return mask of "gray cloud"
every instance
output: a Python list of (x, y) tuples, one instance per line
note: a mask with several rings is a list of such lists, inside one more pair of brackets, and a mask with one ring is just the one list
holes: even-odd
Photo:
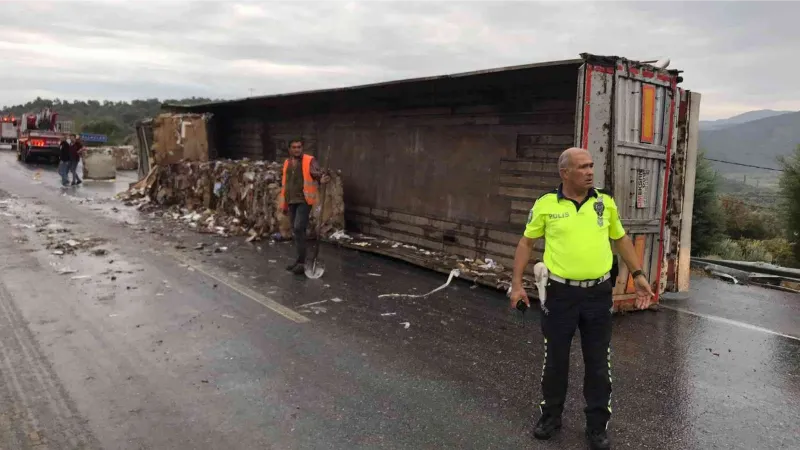
[(249, 95), (250, 89), (265, 94), (357, 84), (576, 57), (581, 52), (619, 55), (637, 59), (670, 56), (673, 68), (684, 70), (684, 87), (703, 93), (702, 118), (719, 118), (754, 109), (800, 109), (800, 88), (794, 80), (798, 63), (791, 57), (800, 39), (800, 32), (795, 23), (800, 4), (788, 2), (668, 2), (595, 3), (469, 2), (280, 2), (150, 1), (44, 2), (4, 2), (0, 19), (0, 52), (3, 56), (4, 81), (0, 85), (0, 104), (22, 103), (38, 95), (64, 98), (126, 100), (134, 98), (200, 96), (231, 98)]

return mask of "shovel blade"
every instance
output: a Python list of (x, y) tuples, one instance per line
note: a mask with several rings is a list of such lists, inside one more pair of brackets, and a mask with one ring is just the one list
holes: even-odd
[(305, 271), (305, 275), (310, 279), (316, 279), (320, 278), (323, 274), (325, 269), (324, 264), (320, 261), (315, 261), (311, 264), (306, 266)]

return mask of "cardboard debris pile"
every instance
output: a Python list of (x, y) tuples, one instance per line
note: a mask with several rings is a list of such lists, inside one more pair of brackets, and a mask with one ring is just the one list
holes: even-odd
[[(350, 235), (342, 231), (338, 231), (328, 236), (329, 240), (337, 242), (346, 247), (355, 248), (392, 257), (435, 270), (445, 274), (457, 268), (460, 272), (459, 277), (502, 290), (508, 290), (511, 285), (512, 273), (511, 268), (507, 268), (490, 259), (471, 259), (448, 253), (432, 251), (419, 247), (395, 241), (359, 234)], [(526, 289), (534, 289), (533, 278), (527, 272), (523, 279), (523, 284)]]
[(214, 159), (215, 155), (209, 141), (208, 134), (208, 122), (212, 118), (212, 114), (177, 114), (163, 113), (154, 118), (152, 123), (153, 137), (153, 143), (149, 146), (152, 154), (151, 165), (161, 165), (178, 164), (184, 161), (192, 161), (207, 162)]
[(126, 146), (117, 146), (111, 147), (112, 155), (114, 159), (117, 170), (138, 170), (138, 152), (135, 147), (131, 145)]
[[(282, 164), (273, 162), (241, 160), (220, 160), (210, 162), (185, 162), (162, 166), (155, 166), (147, 176), (131, 187), (123, 196), (131, 204), (137, 204), (140, 210), (169, 206), (173, 207), (172, 218), (187, 223), (190, 227), (199, 231), (227, 235), (247, 235), (251, 241), (267, 235), (277, 239), (287, 239), (293, 236), (289, 218), (280, 211), (279, 200)], [(344, 227), (344, 209), (342, 179), (338, 173), (331, 173), (331, 181), (319, 191), (325, 195), (324, 211), (320, 211), (320, 203), (313, 208), (308, 234), (312, 237), (316, 236), (316, 228), (322, 214), (322, 235), (326, 236)]]
[(82, 160), (83, 164), (83, 178), (87, 179), (102, 180), (112, 180), (116, 178), (116, 166), (111, 147), (90, 147), (85, 149)]

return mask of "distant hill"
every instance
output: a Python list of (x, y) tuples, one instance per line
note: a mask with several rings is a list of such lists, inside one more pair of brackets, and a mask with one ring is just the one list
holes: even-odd
[[(800, 143), (800, 112), (782, 114), (738, 124), (719, 129), (701, 131), (699, 138), (700, 149), (705, 150), (705, 156), (709, 158), (765, 167), (780, 168), (778, 156), (789, 156)], [(775, 178), (779, 177), (779, 172), (770, 171), (721, 163), (713, 163), (716, 170), (723, 174), (758, 174), (768, 177)]]
[(699, 126), (701, 130), (714, 130), (721, 129), (740, 124), (776, 116), (795, 112), (793, 111), (758, 110), (754, 111), (751, 111), (728, 118), (710, 121), (700, 121)]

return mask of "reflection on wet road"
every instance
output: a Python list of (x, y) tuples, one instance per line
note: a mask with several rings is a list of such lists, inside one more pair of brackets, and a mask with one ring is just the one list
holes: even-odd
[[(543, 347), (537, 314), (528, 314), (524, 328), (501, 293), (456, 280), (450, 287), (424, 299), (378, 298), (381, 293), (427, 293), (447, 278), (403, 263), (332, 246), (323, 249), (327, 273), (318, 281), (290, 275), (282, 269), (293, 253), (290, 245), (198, 234), (137, 213), (108, 199), (115, 188), (82, 187), (65, 203), (55, 176), (36, 185), (31, 170), (0, 154), (0, 188), (19, 197), (6, 200), (0, 222), (7, 231), (0, 240), (0, 251), (13, 257), (0, 274), (6, 328), (0, 328), (3, 348), (20, 363), (0, 365), (3, 376), (32, 381), (27, 385), (50, 393), (33, 401), (22, 387), (0, 392), (24, 414), (0, 419), (0, 439), (14, 429), (17, 448), (36, 448), (32, 433), (49, 437), (49, 448), (72, 448), (68, 442), (84, 442), (88, 448), (377, 448), (408, 449), (435, 448), (516, 449), (583, 448), (582, 367), (579, 342), (574, 342), (565, 428), (549, 443), (536, 442), (531, 435), (539, 389)], [(800, 341), (760, 331), (756, 327), (799, 335), (796, 297), (781, 293), (714, 284), (714, 280), (697, 279), (690, 300), (669, 302), (693, 314), (664, 309), (616, 316), (613, 343), (613, 415), (609, 430), (616, 449), (800, 449)], [(58, 257), (44, 244), (91, 238), (106, 238), (104, 257), (93, 256), (91, 248)], [(255, 292), (309, 319), (299, 324), (253, 300)], [(46, 224), (56, 222), (71, 230), (51, 236)], [(59, 276), (50, 263), (76, 271)], [(754, 326), (747, 329), (712, 317)], [(212, 269), (212, 278), (193, 267)]]

